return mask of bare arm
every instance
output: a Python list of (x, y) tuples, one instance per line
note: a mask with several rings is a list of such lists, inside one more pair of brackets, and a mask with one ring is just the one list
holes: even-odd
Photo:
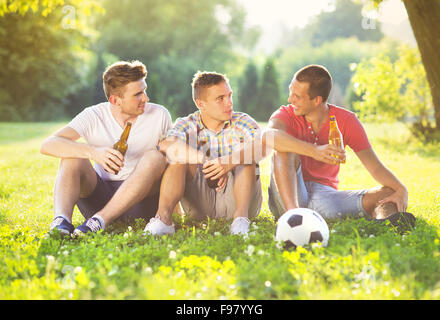
[[(280, 148), (280, 150), (275, 151), (273, 159), (273, 170), (274, 178), (277, 188), (286, 210), (294, 209), (299, 207), (298, 197), (297, 184), (292, 182), (292, 177), (296, 177), (297, 164), (293, 158), (293, 153), (289, 152), (290, 148)], [(286, 133), (286, 125), (280, 120), (275, 119), (270, 121), (268, 125), (269, 130), (273, 130), (274, 134), (282, 132), (282, 138)], [(299, 140), (296, 139), (291, 141)]]
[[(268, 122), (268, 127), (265, 131), (264, 142), (269, 147), (274, 149), (279, 152), (285, 152), (308, 156), (325, 163), (332, 164), (336, 164), (345, 158), (345, 151), (333, 145), (328, 144), (324, 145), (315, 145), (298, 139), (287, 133), (287, 129), (285, 123), (279, 119), (273, 119)], [(341, 159), (337, 159), (331, 156), (336, 154)]]
[(408, 203), (408, 190), (398, 178), (381, 162), (372, 148), (370, 148), (357, 152), (356, 154), (364, 166), (373, 178), (379, 183), (383, 186), (391, 188), (395, 191), (392, 195), (386, 198), (378, 203), (383, 203), (392, 202), (396, 204), (399, 211), (406, 211)]
[(263, 142), (264, 138), (259, 137), (247, 143), (241, 143), (240, 148), (229, 155), (210, 160), (204, 163), (203, 167), (203, 171), (207, 178), (217, 179), (224, 175), (239, 165), (248, 165), (258, 163), (273, 150), (269, 148), (266, 148)]
[(337, 147), (332, 145), (325, 145), (319, 146), (299, 140), (287, 133), (287, 128), (284, 122), (278, 119), (273, 119), (269, 121), (267, 132), (270, 132), (274, 137), (266, 141), (272, 141), (275, 151), (273, 162), (274, 168), (274, 179), (286, 210), (294, 209), (299, 207), (297, 184), (295, 179), (297, 179), (297, 170), (299, 167), (299, 159), (298, 155), (305, 155), (326, 163), (335, 164), (336, 159), (331, 156), (333, 154), (338, 155), (342, 158), (337, 160), (338, 161), (345, 157), (345, 152)]
[(107, 171), (114, 174), (118, 172), (123, 165), (124, 157), (120, 152), (111, 148), (102, 148), (89, 145), (89, 144), (77, 142), (80, 137), (76, 130), (66, 125), (65, 127), (56, 132), (42, 143), (40, 150), (42, 154), (60, 158), (67, 158), (90, 159), (100, 164)]
[[(250, 142), (242, 144), (240, 149), (228, 156), (208, 161), (204, 165), (204, 172), (208, 178), (212, 177), (214, 179), (218, 178), (234, 168), (238, 165), (256, 163), (260, 161), (274, 150), (278, 152), (287, 153), (292, 153), (309, 156), (319, 161), (334, 165), (342, 161), (345, 157), (345, 151), (333, 145), (328, 144), (319, 146), (299, 140), (286, 132), (286, 126), (283, 121), (276, 119), (269, 120), (268, 128), (263, 133), (261, 137), (256, 138)], [(338, 155), (339, 159), (332, 157), (332, 155)]]
[(42, 144), (40, 150), (42, 154), (60, 158), (75, 158), (90, 159), (93, 151), (93, 147), (87, 144), (76, 142), (80, 137), (76, 130), (70, 127), (66, 126), (56, 132), (45, 140)]

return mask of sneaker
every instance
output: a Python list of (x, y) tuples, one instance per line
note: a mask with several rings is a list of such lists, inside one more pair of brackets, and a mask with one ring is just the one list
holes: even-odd
[(53, 220), (50, 225), (50, 231), (54, 230), (54, 229), (58, 230), (61, 234), (63, 236), (71, 236), (75, 228), (73, 224), (72, 224), (63, 217), (62, 216), (58, 216), (53, 219)]
[(73, 233), (76, 236), (81, 236), (89, 232), (91, 232), (95, 233), (102, 229), (102, 227), (100, 221), (96, 218), (92, 217), (84, 222), (84, 223), (76, 228)]
[(397, 228), (398, 231), (402, 232), (410, 230), (414, 228), (416, 219), (413, 214), (406, 212), (398, 212), (393, 214), (392, 214), (386, 218), (382, 219), (377, 219), (374, 221), (381, 223), (389, 223), (393, 226)]
[(230, 230), (231, 234), (246, 234), (249, 232), (250, 224), (250, 220), (246, 217), (236, 217), (230, 227)]
[(146, 226), (144, 230), (144, 236), (148, 233), (152, 235), (160, 235), (171, 234), (175, 233), (175, 229), (174, 224), (170, 225), (171, 226), (167, 225), (160, 220), (160, 218), (153, 217)]

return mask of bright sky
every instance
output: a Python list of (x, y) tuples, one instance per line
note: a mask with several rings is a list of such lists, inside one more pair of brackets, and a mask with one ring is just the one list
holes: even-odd
[[(302, 27), (308, 22), (309, 18), (319, 13), (324, 10), (329, 11), (332, 9), (334, 0), (310, 0), (306, 1), (302, 0), (236, 0), (244, 6), (247, 12), (247, 22), (251, 25), (258, 25), (265, 29), (281, 22), (290, 28), (295, 27)], [(379, 15), (379, 21), (397, 25), (403, 20), (407, 18), (406, 10), (401, 0), (387, 0), (380, 6)]]

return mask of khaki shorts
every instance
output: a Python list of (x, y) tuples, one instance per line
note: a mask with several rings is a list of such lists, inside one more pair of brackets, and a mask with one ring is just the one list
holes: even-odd
[[(208, 186), (206, 179), (202, 171), (202, 166), (199, 165), (193, 180), (189, 179), (186, 182), (184, 195), (181, 200), (181, 204), (184, 212), (188, 215), (199, 220), (209, 217), (213, 219), (223, 218), (228, 219), (233, 219), (235, 208), (235, 200), (233, 191), (235, 170), (229, 171), (227, 184), (223, 189), (218, 192)], [(262, 203), (262, 196), (261, 179), (256, 175), (256, 182), (253, 195), (251, 197), (251, 201), (248, 213), (249, 218), (258, 216)]]

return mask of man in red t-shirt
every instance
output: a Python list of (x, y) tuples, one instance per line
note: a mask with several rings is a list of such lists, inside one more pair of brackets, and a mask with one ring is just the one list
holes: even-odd
[[(274, 153), (269, 191), (269, 207), (276, 218), (288, 210), (301, 207), (307, 207), (317, 211), (327, 219), (344, 217), (348, 215), (359, 216), (381, 220), (389, 220), (394, 224), (400, 223), (402, 219), (414, 226), (414, 216), (406, 212), (408, 201), (408, 190), (391, 171), (384, 166), (375, 153), (360, 122), (354, 113), (342, 108), (327, 103), (332, 84), (331, 76), (323, 66), (312, 65), (303, 68), (296, 73), (289, 87), (289, 105), (283, 106), (272, 115), (265, 133), (274, 135)], [(345, 144), (353, 150), (372, 177), (383, 186), (372, 189), (349, 191), (338, 191), (338, 181), (339, 163), (343, 160), (332, 157), (335, 152), (328, 143), (329, 129), (329, 119), (331, 115), (335, 116)], [(340, 159), (345, 157), (344, 151), (340, 150)]]

